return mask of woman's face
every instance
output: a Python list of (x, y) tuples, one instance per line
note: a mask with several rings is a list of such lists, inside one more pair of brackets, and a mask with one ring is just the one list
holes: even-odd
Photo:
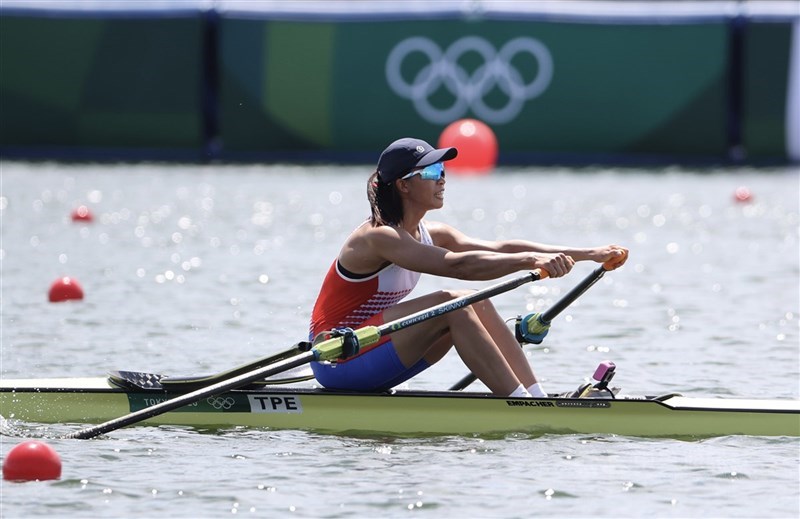
[(403, 179), (402, 182), (405, 182), (407, 187), (407, 199), (415, 204), (420, 206), (426, 210), (438, 209), (443, 207), (444, 202), (445, 182), (445, 176), (443, 172), (438, 180), (427, 180), (418, 175), (414, 175), (409, 178)]

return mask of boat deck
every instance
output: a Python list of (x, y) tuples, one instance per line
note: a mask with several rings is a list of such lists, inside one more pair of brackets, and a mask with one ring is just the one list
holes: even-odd
[[(229, 391), (146, 420), (145, 424), (167, 424), (213, 427), (245, 426), (284, 429), (289, 428), (341, 433), (354, 431), (398, 435), (437, 435), (523, 432), (532, 433), (587, 433), (658, 437), (704, 437), (740, 434), (774, 436), (800, 436), (800, 400), (692, 398), (676, 395), (605, 398), (559, 398), (510, 399), (479, 392), (399, 390), (380, 394), (365, 394), (280, 386), (269, 387)], [(39, 423), (101, 423), (178, 396), (167, 391), (123, 388), (99, 378), (8, 380), (0, 382), (0, 413), (6, 418)]]

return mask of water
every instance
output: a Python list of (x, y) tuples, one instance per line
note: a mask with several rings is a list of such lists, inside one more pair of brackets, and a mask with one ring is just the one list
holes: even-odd
[[(185, 375), (218, 371), (285, 348), (304, 337), (318, 285), (345, 236), (366, 217), (365, 183), (370, 167), (98, 165), (2, 163), (2, 324), (1, 377), (97, 376), (115, 368)], [(2, 483), (0, 513), (4, 517), (218, 517), (226, 515), (320, 517), (573, 517), (797, 517), (800, 513), (800, 441), (786, 438), (728, 437), (689, 441), (594, 435), (408, 438), (356, 437), (251, 429), (208, 431), (175, 427), (130, 427), (92, 441), (57, 440), (76, 426), (17, 423), (0, 438), (3, 456), (24, 438), (44, 438), (61, 454), (64, 470), (59, 482)], [(518, 238), (581, 246), (618, 242), (631, 248), (629, 264), (608, 275), (559, 316), (543, 346), (525, 348), (549, 392), (572, 390), (605, 358), (618, 365), (614, 383), (630, 394), (682, 393), (690, 396), (800, 398), (800, 233), (800, 176), (797, 169), (693, 171), (577, 170), (551, 169), (500, 170), (488, 178), (448, 178), (445, 209), (428, 215), (483, 238)], [(545, 309), (595, 267), (582, 262), (568, 278), (531, 284), (493, 299), (504, 316)], [(454, 354), (408, 383), (411, 388), (442, 389), (467, 373)], [(81, 302), (50, 304), (45, 296), (51, 282), (65, 274), (80, 280), (87, 297)], [(423, 278), (416, 294), (444, 287), (482, 287), (490, 284)], [(74, 224), (68, 214), (80, 204), (88, 204), (96, 217), (93, 224)], [(743, 184), (754, 193), (750, 203), (735, 203), (732, 193)]]

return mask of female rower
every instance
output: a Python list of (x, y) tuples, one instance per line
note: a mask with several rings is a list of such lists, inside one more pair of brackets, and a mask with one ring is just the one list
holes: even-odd
[[(312, 313), (310, 332), (311, 339), (324, 331), (345, 327), (378, 326), (463, 295), (463, 291), (444, 290), (401, 302), (412, 290), (422, 273), (465, 280), (491, 280), (522, 270), (545, 269), (551, 278), (563, 276), (571, 270), (575, 261), (592, 260), (617, 269), (627, 258), (627, 249), (615, 245), (587, 248), (572, 248), (540, 244), (522, 240), (485, 241), (469, 237), (449, 225), (424, 220), (426, 212), (443, 207), (445, 184), (444, 162), (457, 156), (456, 148), (436, 149), (420, 139), (404, 138), (394, 142), (383, 151), (366, 187), (372, 216), (351, 233), (326, 275)], [(311, 363), (316, 378), (325, 388), (360, 391), (385, 391), (413, 377), (441, 359), (453, 346), (466, 365), (494, 394), (513, 397), (546, 396), (514, 335), (490, 302), (486, 300), (384, 336), (378, 344), (361, 350), (355, 356), (333, 363)]]

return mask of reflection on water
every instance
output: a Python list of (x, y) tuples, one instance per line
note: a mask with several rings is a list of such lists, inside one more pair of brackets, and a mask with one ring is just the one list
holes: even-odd
[[(2, 163), (2, 219), (2, 330), (0, 356), (2, 378), (102, 375), (113, 368), (185, 375), (220, 371), (285, 348), (306, 336), (311, 307), (323, 276), (347, 234), (369, 214), (364, 189), (370, 167), (82, 165)], [(198, 431), (194, 429), (134, 427), (91, 442), (52, 440), (64, 461), (64, 480), (49, 485), (4, 485), (3, 516), (218, 516), (230, 513), (274, 514), (292, 512), (305, 517), (399, 516), (411, 510), (439, 517), (596, 516), (798, 516), (797, 440), (730, 437), (696, 442), (579, 436), (383, 439), (258, 430)], [(620, 243), (632, 249), (628, 265), (606, 276), (556, 319), (544, 345), (525, 349), (550, 392), (574, 390), (606, 358), (618, 365), (614, 383), (630, 394), (681, 392), (691, 396), (800, 398), (800, 335), (799, 183), (797, 170), (674, 171), (548, 169), (500, 170), (490, 177), (448, 177), (445, 208), (429, 215), (482, 238), (519, 238), (578, 246)], [(506, 317), (546, 309), (593, 269), (580, 263), (569, 277), (530, 284), (493, 300)], [(457, 357), (453, 355), (408, 383), (411, 388), (438, 389), (452, 385), (467, 372)], [(50, 282), (65, 274), (78, 278), (86, 294), (84, 301), (51, 305), (46, 296)], [(416, 294), (444, 287), (479, 287), (489, 284), (423, 277)], [(68, 215), (82, 203), (95, 215), (94, 223), (73, 223)], [(733, 193), (743, 184), (753, 192), (749, 203), (737, 202)], [(319, 481), (337, 486), (321, 498)], [(3, 453), (17, 439), (5, 435)]]
[[(246, 166), (73, 166), (5, 163), (3, 167), (3, 371), (5, 376), (78, 376), (120, 368), (178, 374), (216, 371), (283, 348), (304, 337), (311, 308), (322, 277), (345, 237), (367, 215), (364, 172), (355, 167)], [(608, 275), (557, 318), (544, 350), (530, 349), (530, 357), (552, 390), (577, 383), (607, 356), (618, 362), (621, 381), (632, 391), (684, 391), (688, 388), (711, 394), (798, 396), (798, 176), (796, 171), (739, 171), (734, 174), (670, 172), (600, 171), (593, 174), (550, 169), (498, 172), (491, 177), (449, 177), (444, 209), (428, 215), (483, 238), (519, 238), (578, 246), (620, 242), (632, 250), (627, 266)], [(505, 316), (546, 309), (593, 268), (580, 263), (571, 277), (527, 285), (494, 301)], [(50, 305), (42, 295), (51, 281), (64, 274), (78, 278), (87, 294), (83, 302)], [(436, 389), (461, 376), (460, 361), (449, 358), (411, 384)], [(443, 287), (483, 286), (478, 283), (423, 277), (417, 294)], [(86, 204), (95, 216), (95, 223), (74, 223), (68, 218), (74, 206)], [(749, 203), (736, 203), (735, 189), (746, 184), (754, 195)]]

